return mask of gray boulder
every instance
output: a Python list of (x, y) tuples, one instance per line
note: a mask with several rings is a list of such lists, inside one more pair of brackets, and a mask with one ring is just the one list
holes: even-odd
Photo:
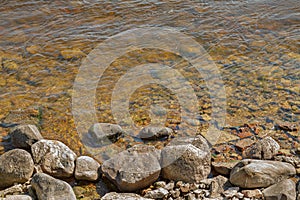
[(211, 155), (209, 150), (205, 144), (199, 148), (191, 144), (182, 144), (178, 145), (169, 145), (162, 149), (162, 159), (161, 164), (163, 168), (162, 171), (162, 177), (166, 179), (177, 181), (182, 181), (190, 183), (197, 183), (206, 178), (209, 174), (211, 170)]
[(148, 198), (144, 198), (138, 195), (139, 194), (129, 193), (120, 193), (112, 192), (110, 193), (109, 193), (105, 195), (100, 199), (103, 200), (152, 200)]
[(265, 200), (275, 200), (273, 199), (280, 200), (295, 200), (296, 198), (296, 187), (295, 183), (291, 180), (290, 179), (286, 179), (286, 180), (280, 182), (276, 184), (272, 185), (267, 188), (263, 190), (263, 193)]
[(17, 148), (30, 149), (33, 144), (38, 141), (42, 139), (44, 139), (43, 138), (38, 129), (35, 125), (19, 125), (11, 130), (10, 133), (12, 144), (15, 148)]
[(61, 142), (53, 140), (45, 140), (43, 139), (32, 145), (31, 149), (33, 157), (35, 163), (41, 167), (42, 171), (55, 177), (63, 178), (64, 177), (68, 177), (72, 176), (74, 172), (76, 155), (71, 149)]
[(123, 192), (131, 192), (148, 186), (155, 182), (158, 178), (160, 173), (160, 165), (159, 161), (160, 157), (160, 151), (156, 149), (152, 146), (142, 145), (137, 145), (120, 153), (116, 156), (104, 162), (101, 167), (102, 171), (105, 175), (109, 179)]
[(5, 188), (14, 185), (14, 183), (23, 183), (27, 181), (31, 176), (34, 170), (34, 163), (31, 156), (27, 151), (20, 149), (15, 149), (7, 152), (1, 155), (0, 160), (0, 188)]
[(246, 149), (243, 153), (245, 158), (262, 159), (272, 159), (274, 155), (276, 155), (278, 152), (280, 148), (280, 146), (273, 138), (268, 136), (257, 142), (251, 146)]
[(93, 181), (97, 180), (99, 177), (99, 171), (100, 165), (97, 161), (90, 157), (86, 156), (81, 156), (76, 159), (75, 176), (75, 178), (78, 180), (82, 180)]
[(119, 138), (124, 132), (120, 126), (116, 124), (104, 123), (95, 123), (89, 128), (87, 136), (84, 138), (84, 142), (88, 145), (97, 147), (107, 145), (116, 142)]
[(238, 163), (232, 170), (230, 176), (230, 182), (235, 185), (244, 188), (256, 188), (267, 187), (271, 185), (275, 184), (279, 182), (296, 174), (296, 170), (291, 164), (282, 162), (275, 161), (257, 160), (245, 159)]
[(149, 126), (145, 127), (139, 132), (138, 137), (144, 140), (153, 140), (161, 138), (169, 137), (173, 132), (173, 130), (167, 127), (162, 127)]
[(61, 180), (56, 179), (46, 174), (42, 173), (36, 173), (32, 178), (31, 183), (32, 187), (36, 193), (38, 199), (41, 200), (76, 200), (76, 197), (73, 191), (71, 186), (67, 183)]

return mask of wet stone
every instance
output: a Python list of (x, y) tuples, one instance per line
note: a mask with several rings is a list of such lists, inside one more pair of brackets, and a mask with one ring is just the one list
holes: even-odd
[(35, 125), (19, 125), (11, 130), (10, 134), (12, 143), (15, 148), (19, 148), (30, 149), (33, 144), (38, 141), (42, 139), (44, 139), (43, 138), (38, 129)]

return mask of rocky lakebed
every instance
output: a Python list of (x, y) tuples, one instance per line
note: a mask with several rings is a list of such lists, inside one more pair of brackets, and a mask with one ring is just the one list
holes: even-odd
[[(112, 157), (102, 161), (87, 155), (78, 155), (63, 143), (57, 140), (44, 139), (35, 125), (24, 124), (13, 127), (5, 139), (11, 146), (0, 156), (0, 198), (8, 200), (28, 200), (32, 199), (45, 200), (101, 199), (106, 200), (125, 199), (133, 200), (160, 199), (166, 200), (227, 199), (237, 200), (242, 199), (291, 200), (300, 199), (300, 190), (299, 179), (300, 167), (299, 148), (294, 144), (297, 148), (287, 150), (283, 148), (282, 135), (291, 135), (299, 131), (298, 127), (291, 125), (275, 125), (272, 130), (263, 130), (263, 135), (256, 133), (253, 126), (245, 125), (239, 128), (238, 134), (240, 138), (230, 145), (227, 143), (212, 145), (200, 134), (195, 136), (177, 137), (171, 128), (150, 126), (143, 128), (138, 135), (144, 142), (132, 146)], [(124, 132), (119, 125), (106, 123), (96, 123), (89, 129), (88, 133), (103, 149), (124, 136)], [(148, 141), (158, 140), (163, 138), (167, 139), (174, 138), (162, 148), (157, 148)], [(96, 185), (95, 191), (90, 191), (89, 187), (84, 186)], [(246, 127), (255, 133), (247, 134)], [(287, 143), (295, 143), (294, 141), (287, 139)], [(236, 153), (232, 152), (232, 147), (236, 148)], [(276, 133), (270, 137), (270, 132)]]

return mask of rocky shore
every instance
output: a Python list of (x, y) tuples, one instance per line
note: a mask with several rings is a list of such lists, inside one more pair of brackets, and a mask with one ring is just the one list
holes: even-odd
[[(77, 156), (68, 146), (59, 141), (44, 139), (35, 125), (19, 125), (9, 131), (8, 138), (14, 148), (5, 152), (0, 157), (0, 199), (15, 200), (28, 200), (32, 199), (45, 200), (101, 199), (105, 200), (126, 199), (138, 200), (155, 199), (171, 200), (224, 199), (238, 200), (263, 199), (300, 200), (300, 186), (298, 177), (300, 165), (299, 151), (292, 155), (285, 155), (280, 152), (281, 146), (276, 139), (269, 136), (265, 136), (255, 141), (249, 142), (249, 138), (236, 142), (235, 147), (241, 148), (241, 155), (233, 159), (229, 158), (224, 160), (212, 159), (216, 157), (216, 152), (221, 152), (226, 146), (211, 147), (204, 137), (200, 135), (193, 137), (175, 137), (170, 144), (161, 149), (145, 144), (137, 144), (123, 151), (119, 155), (106, 160), (102, 164), (94, 158), (84, 155)], [(94, 125), (89, 131), (97, 143), (114, 142), (124, 133), (119, 125), (100, 123)], [(172, 129), (167, 128), (149, 127), (142, 130), (139, 136), (144, 140), (153, 140), (163, 137), (168, 137), (172, 135)], [(93, 184), (97, 186), (98, 197), (88, 197), (82, 194), (82, 185)]]

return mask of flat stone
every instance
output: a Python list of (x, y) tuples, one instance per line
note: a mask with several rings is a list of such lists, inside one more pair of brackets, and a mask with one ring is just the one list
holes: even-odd
[(244, 138), (246, 139), (242, 139), (236, 142), (235, 145), (238, 149), (243, 151), (244, 150), (249, 147), (256, 142), (254, 140), (249, 138)]
[(144, 140), (155, 140), (161, 138), (166, 138), (170, 136), (173, 132), (173, 130), (167, 127), (162, 127), (148, 126), (146, 127), (145, 127), (139, 132), (138, 137)]
[(12, 144), (15, 148), (19, 148), (30, 149), (33, 144), (38, 141), (42, 139), (44, 139), (43, 138), (38, 129), (35, 125), (18, 125), (17, 127), (13, 128), (10, 132), (10, 133)]
[(32, 145), (31, 149), (33, 157), (35, 163), (41, 167), (42, 171), (55, 177), (61, 178), (66, 177), (70, 177), (72, 176), (74, 172), (76, 155), (71, 149), (61, 142), (53, 140), (45, 140), (43, 139)]
[(235, 160), (234, 161), (226, 162), (212, 162), (212, 166), (216, 172), (220, 174), (225, 176), (230, 175), (230, 173), (232, 169), (236, 164), (240, 162), (241, 161)]
[(32, 178), (31, 183), (32, 187), (36, 193), (37, 196), (39, 200), (59, 199), (70, 200), (76, 200), (76, 197), (70, 185), (64, 181), (57, 179), (54, 178), (46, 174), (42, 173), (36, 173)]
[(32, 200), (32, 197), (28, 195), (8, 195), (10, 196), (6, 196), (5, 200)]
[(276, 155), (278, 152), (280, 148), (280, 146), (273, 138), (268, 136), (257, 142), (251, 146), (246, 149), (243, 153), (244, 157), (248, 158), (259, 159), (272, 159), (274, 155)]
[(16, 183), (24, 183), (29, 180), (34, 170), (34, 163), (31, 156), (27, 151), (20, 149), (15, 149), (7, 152), (1, 155), (0, 160), (0, 188), (5, 188), (13, 185)]
[(79, 180), (94, 181), (98, 179), (99, 177), (99, 171), (100, 165), (97, 161), (90, 157), (86, 156), (81, 156), (76, 159), (75, 176), (76, 179)]
[(182, 145), (166, 146), (162, 151), (162, 177), (166, 179), (177, 181), (183, 181), (189, 183), (197, 183), (206, 178), (209, 174), (211, 170), (211, 155), (208, 147), (198, 148), (191, 144)]
[(252, 190), (242, 190), (241, 193), (244, 194), (244, 197), (249, 198), (254, 198), (259, 199), (263, 197), (263, 195), (261, 191), (262, 190), (256, 189)]
[(102, 171), (108, 179), (109, 179), (118, 187), (120, 191), (126, 192), (130, 192), (147, 187), (153, 183), (157, 180), (160, 174), (161, 169), (159, 159), (160, 161), (160, 151), (156, 149), (152, 146), (144, 145), (137, 145), (120, 153), (114, 157), (104, 162), (101, 167)]
[(84, 139), (84, 142), (91, 146), (99, 147), (103, 146), (108, 145), (117, 141), (119, 138), (124, 132), (120, 126), (116, 124), (104, 123), (98, 123), (94, 124), (89, 128), (88, 133)]
[(295, 183), (291, 180), (290, 179), (286, 179), (265, 189), (262, 192), (265, 199), (266, 200), (275, 200), (273, 199), (282, 200), (295, 200), (296, 198), (296, 187)]
[(147, 192), (144, 197), (149, 198), (156, 199), (160, 199), (166, 197), (169, 193), (169, 191), (163, 188), (157, 188), (159, 189), (152, 190)]
[(267, 187), (277, 183), (296, 174), (296, 170), (291, 164), (282, 162), (275, 161), (259, 160), (245, 159), (238, 163), (232, 170), (230, 176), (230, 182), (234, 185), (244, 188), (250, 188), (248, 189), (255, 188)]
[(109, 193), (105, 195), (100, 199), (103, 200), (150, 200), (152, 199), (141, 197), (140, 195), (132, 193), (120, 193), (112, 192), (110, 193)]

